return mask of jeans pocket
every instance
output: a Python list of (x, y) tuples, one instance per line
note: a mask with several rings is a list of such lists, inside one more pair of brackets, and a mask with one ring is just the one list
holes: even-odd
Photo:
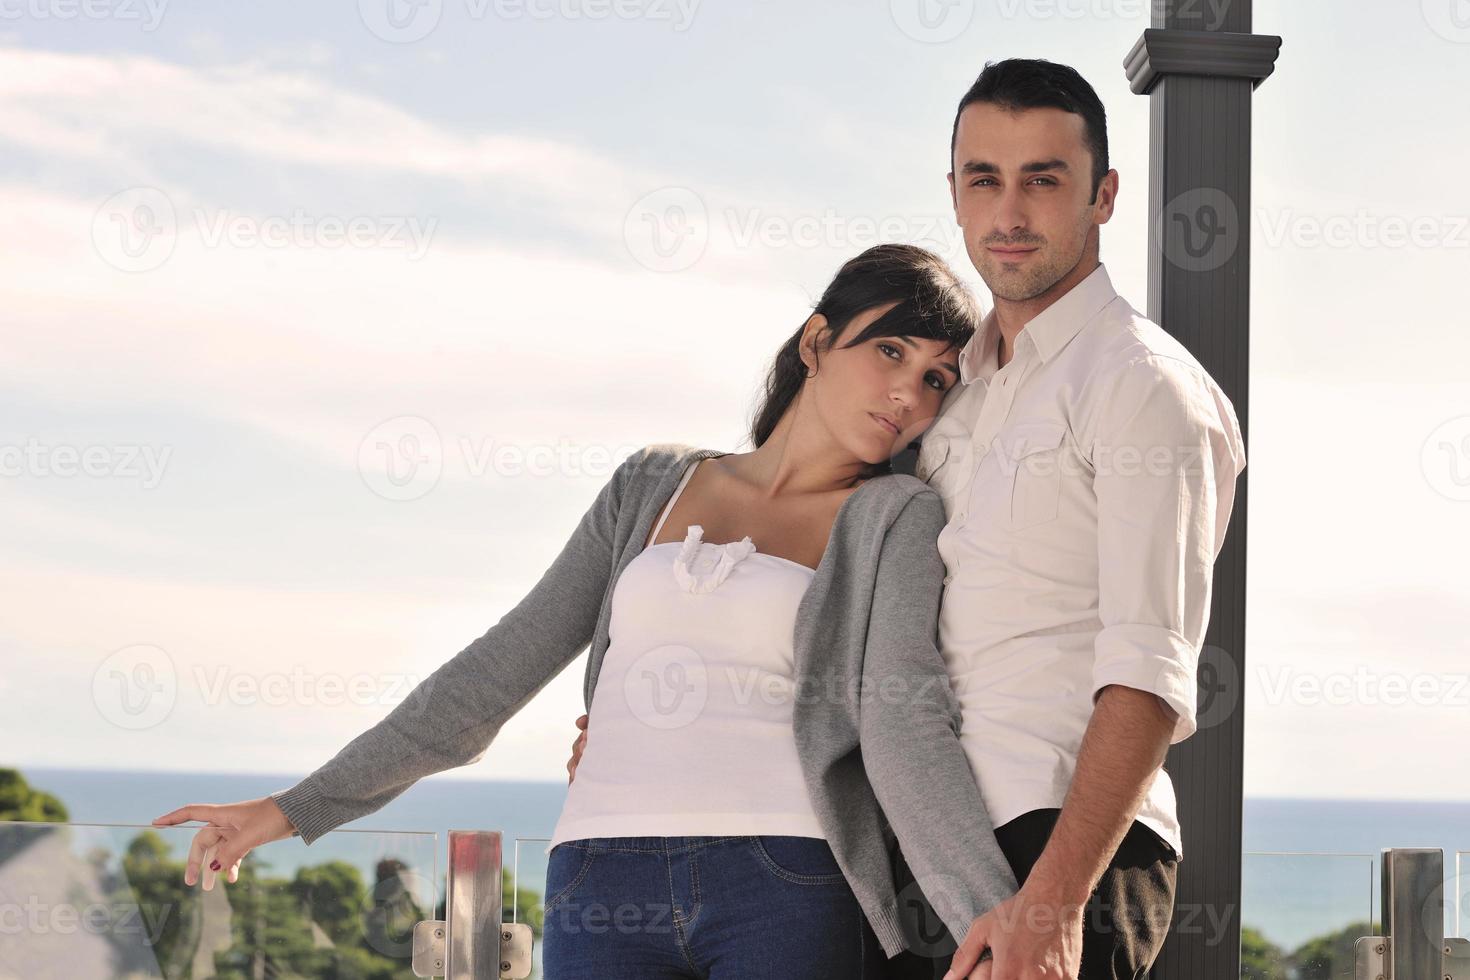
[(823, 839), (795, 836), (778, 835), (774, 836), (756, 836), (751, 839), (751, 849), (760, 862), (770, 873), (783, 880), (798, 884), (815, 885), (846, 884), (846, 879), (828, 843)]
[(548, 915), (572, 896), (576, 889), (587, 877), (595, 857), (594, 852), (587, 848), (562, 843), (554, 847), (548, 856), (546, 880), (546, 891), (549, 896), (543, 904), (543, 917)]

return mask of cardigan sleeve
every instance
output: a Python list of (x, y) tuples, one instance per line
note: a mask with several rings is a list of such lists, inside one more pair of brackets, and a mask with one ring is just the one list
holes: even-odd
[(633, 474), (649, 452), (645, 447), (620, 464), (587, 511), (558, 556), (527, 595), (487, 631), (417, 685), (384, 719), (358, 736), (294, 787), (270, 794), (308, 845), (330, 830), (383, 807), (424, 776), (477, 762), (501, 727), (592, 641), (615, 563), (615, 534), (621, 503)]
[(937, 640), (938, 614), (945, 567), (935, 544), (946, 518), (939, 494), (926, 487), (911, 496), (884, 536), (877, 568), (863, 668), (859, 714), (862, 757), (875, 793), (921, 891), (959, 943), (975, 918), (1018, 891), (1017, 880), (995, 837), (994, 828), (959, 737), (962, 717)]

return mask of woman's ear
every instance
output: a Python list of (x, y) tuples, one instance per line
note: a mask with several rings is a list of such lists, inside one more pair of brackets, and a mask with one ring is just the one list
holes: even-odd
[(828, 320), (823, 314), (814, 313), (809, 318), (804, 326), (798, 349), (799, 356), (806, 367), (809, 376), (814, 373), (817, 367), (817, 356), (816, 352), (817, 342), (821, 335), (828, 327)]

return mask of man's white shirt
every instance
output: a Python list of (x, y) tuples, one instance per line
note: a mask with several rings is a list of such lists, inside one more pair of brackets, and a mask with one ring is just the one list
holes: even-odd
[[(937, 542), (948, 572), (940, 614), (940, 643), (963, 715), (962, 740), (992, 820), (998, 826), (1033, 809), (1062, 806), (1098, 691), (1113, 684), (1155, 693), (1178, 715), (1171, 742), (1181, 741), (1196, 730), (1196, 668), (1209, 614), (1212, 572), (1231, 514), (1237, 477), (1246, 463), (1240, 428), (1230, 401), (1188, 350), (1118, 295), (1101, 264), (1089, 276), (1023, 327), (1006, 367), (998, 367), (999, 326), (993, 311), (960, 354), (961, 378), (922, 441), (915, 471), (942, 495), (949, 519)], [(1183, 854), (1172, 782), (1161, 767), (1136, 818)]]

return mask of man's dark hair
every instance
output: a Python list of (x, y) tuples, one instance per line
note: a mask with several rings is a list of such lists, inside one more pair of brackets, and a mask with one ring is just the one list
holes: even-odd
[(959, 103), (952, 130), (950, 160), (953, 171), (959, 117), (970, 104), (987, 103), (1011, 111), (1039, 108), (1055, 108), (1080, 115), (1084, 121), (1084, 138), (1093, 159), (1092, 201), (1095, 202), (1100, 183), (1109, 170), (1108, 138), (1105, 109), (1092, 86), (1073, 68), (1039, 59), (1010, 59), (994, 63), (989, 63)]

